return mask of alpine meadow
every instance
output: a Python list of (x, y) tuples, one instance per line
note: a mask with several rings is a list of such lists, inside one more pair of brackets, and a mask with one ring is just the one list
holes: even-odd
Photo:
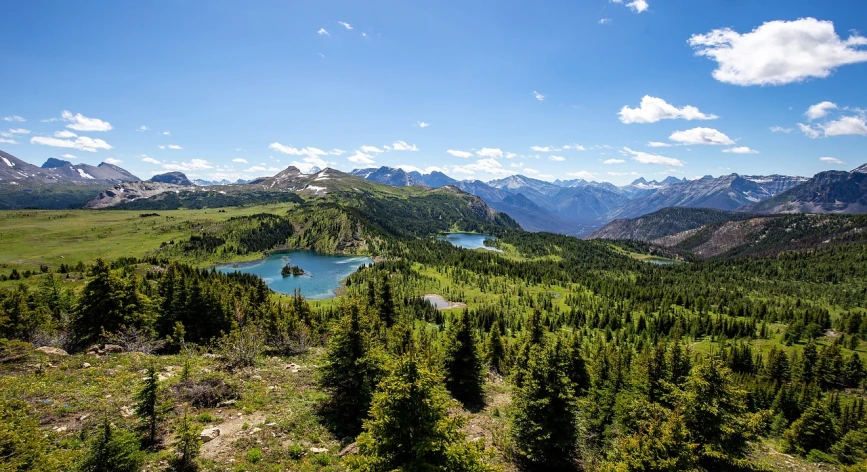
[(571, 471), (606, 472), (824, 471), (867, 472), (867, 112), (862, 86), (867, 80), (867, 5), (832, 1), (703, 2), (677, 6), (658, 0), (521, 3), (446, 1), (428, 5), (393, 2), (176, 2), (63, 4), (39, 0), (8, 4), (0, 23), (14, 46), (0, 53), (9, 71), (0, 82), (0, 259), (0, 472), (278, 471), (377, 472)]

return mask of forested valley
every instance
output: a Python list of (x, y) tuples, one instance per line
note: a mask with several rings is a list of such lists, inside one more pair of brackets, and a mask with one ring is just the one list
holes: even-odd
[[(650, 264), (632, 256), (649, 248), (643, 243), (581, 240), (563, 235), (524, 232), (506, 215), (487, 213), (453, 195), (411, 198), (320, 199), (277, 211), (267, 206), (209, 224), (191, 224), (184, 238), (156, 239), (141, 253), (29, 268), (7, 265), (0, 273), (0, 470), (314, 470), (393, 471), (576, 470), (596, 471), (867, 470), (867, 422), (864, 361), (867, 332), (867, 251), (860, 238), (750, 256), (731, 256), (663, 265)], [(373, 256), (376, 262), (348, 276), (338, 298), (320, 301), (273, 293), (258, 276), (217, 272), (212, 261), (256, 257), (266, 251), (293, 248)], [(500, 252), (459, 249), (437, 237), (455, 229), (489, 234)], [(439, 311), (421, 296), (434, 293), (466, 307)], [(175, 221), (161, 214), (134, 214), (141, 221)]]

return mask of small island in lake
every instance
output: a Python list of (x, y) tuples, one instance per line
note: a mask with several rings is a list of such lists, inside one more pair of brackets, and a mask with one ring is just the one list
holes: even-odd
[(292, 276), (299, 276), (304, 274), (304, 270), (297, 266), (286, 264), (281, 270), (281, 274), (283, 277)]

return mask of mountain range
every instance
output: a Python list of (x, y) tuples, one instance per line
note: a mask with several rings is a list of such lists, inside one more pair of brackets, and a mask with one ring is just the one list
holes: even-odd
[[(490, 208), (511, 215), (524, 229), (591, 237), (647, 239), (647, 228), (664, 228), (685, 230), (684, 226), (705, 224), (722, 219), (738, 219), (711, 212), (675, 213), (658, 211), (668, 208), (696, 208), (731, 212), (769, 214), (792, 213), (867, 213), (867, 164), (850, 172), (836, 171), (822, 172), (811, 178), (785, 175), (749, 176), (734, 174), (717, 177), (707, 176), (693, 180), (670, 177), (660, 181), (639, 178), (627, 185), (617, 186), (610, 183), (577, 179), (549, 182), (521, 175), (514, 175), (486, 182), (478, 180), (457, 180), (437, 171), (426, 174), (389, 167), (357, 169), (347, 173), (332, 169), (312, 169), (306, 174), (292, 166), (273, 176), (231, 183), (227, 180), (216, 182), (190, 179), (181, 172), (162, 173), (145, 182), (123, 169), (108, 163), (92, 166), (52, 158), (39, 168), (0, 150), (0, 208), (55, 208), (78, 207), (104, 208), (147, 199), (162, 199), (169, 192), (175, 195), (169, 207), (182, 207), (192, 201), (201, 206), (256, 201), (287, 201), (286, 192), (317, 195), (339, 192), (387, 192), (387, 187), (448, 188), (480, 197)], [(659, 238), (658, 230), (648, 232)], [(648, 220), (643, 215), (654, 215)]]

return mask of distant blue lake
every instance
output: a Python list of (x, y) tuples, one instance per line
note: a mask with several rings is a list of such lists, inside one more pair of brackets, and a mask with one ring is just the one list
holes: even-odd
[(477, 249), (479, 248), (499, 252), (503, 252), (498, 249), (484, 245), (484, 241), (487, 239), (497, 239), (492, 236), (479, 234), (467, 233), (448, 233), (441, 239), (449, 242), (455, 246), (470, 249)]
[[(249, 263), (225, 264), (215, 267), (218, 271), (226, 273), (236, 272), (249, 273), (261, 277), (270, 288), (277, 292), (292, 295), (296, 287), (300, 289), (303, 296), (308, 299), (319, 300), (331, 298), (336, 296), (335, 290), (341, 286), (340, 282), (345, 279), (363, 265), (373, 263), (371, 258), (364, 256), (339, 256), (319, 254), (311, 251), (292, 251), (272, 254), (265, 259)], [(297, 266), (304, 270), (304, 275), (283, 277), (280, 270), (287, 264)]]

